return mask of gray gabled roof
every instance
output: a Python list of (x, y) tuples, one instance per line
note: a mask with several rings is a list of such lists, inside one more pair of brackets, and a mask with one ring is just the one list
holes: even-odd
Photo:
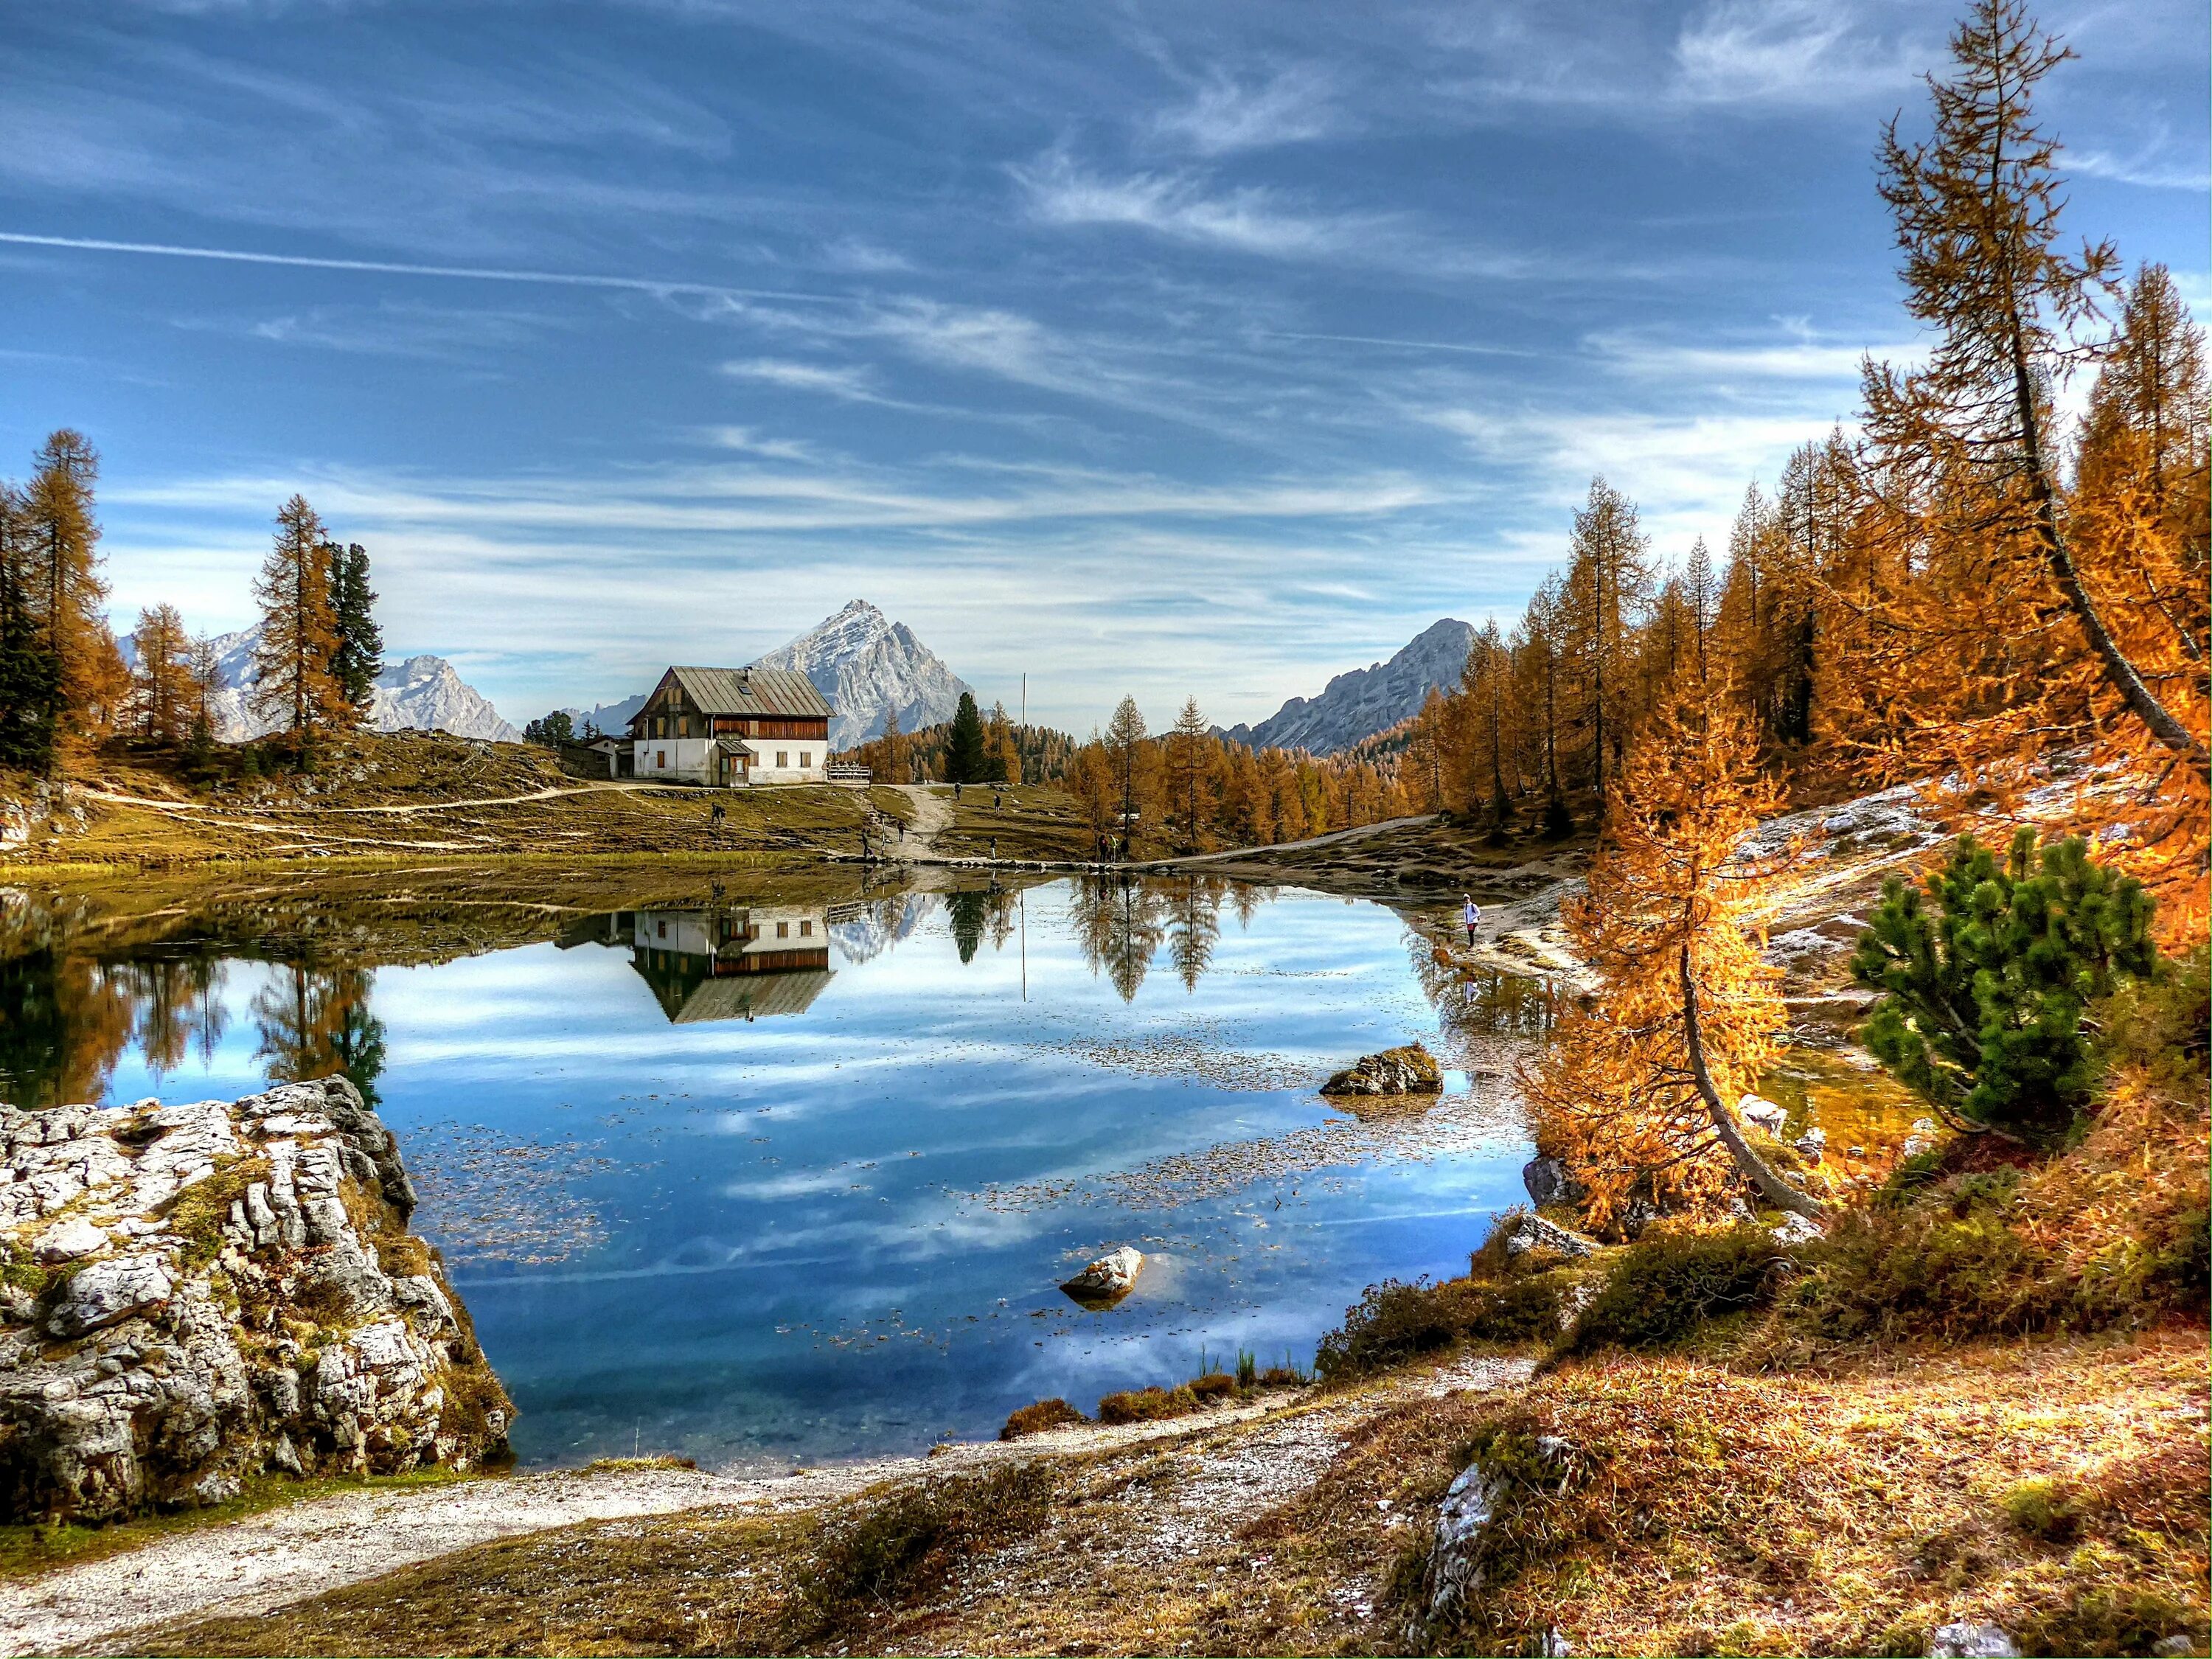
[(696, 708), (706, 714), (830, 718), (836, 713), (807, 677), (794, 671), (758, 668), (743, 670), (678, 665), (670, 669)]

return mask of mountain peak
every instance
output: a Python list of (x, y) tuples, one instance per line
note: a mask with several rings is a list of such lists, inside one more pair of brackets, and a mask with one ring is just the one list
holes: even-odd
[(848, 749), (883, 732), (887, 714), (895, 709), (902, 729), (910, 730), (951, 718), (962, 692), (970, 690), (905, 624), (892, 622), (877, 605), (857, 598), (817, 625), (757, 659), (757, 665), (804, 672), (837, 711), (830, 736), (834, 749)]
[(1387, 660), (1334, 676), (1313, 699), (1292, 696), (1273, 715), (1255, 726), (1231, 728), (1229, 737), (1255, 748), (1303, 749), (1321, 756), (1342, 751), (1418, 713), (1430, 690), (1454, 686), (1462, 676), (1474, 634), (1470, 623), (1445, 617), (1430, 625)]

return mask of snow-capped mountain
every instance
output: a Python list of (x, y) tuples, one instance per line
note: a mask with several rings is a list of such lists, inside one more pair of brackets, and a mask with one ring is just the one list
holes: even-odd
[[(501, 717), (489, 702), (461, 678), (447, 660), (422, 653), (386, 666), (379, 677), (367, 725), (377, 731), (441, 730), (457, 736), (516, 743), (523, 734)], [(248, 691), (254, 680), (253, 652), (260, 634), (258, 626), (217, 636), (213, 640), (224, 684), (210, 701), (211, 723), (218, 740), (237, 743), (271, 730), (276, 723), (254, 713)], [(135, 660), (135, 640), (127, 635), (119, 641), (126, 661)]]
[(1256, 749), (1305, 750), (1318, 756), (1339, 752), (1417, 714), (1432, 687), (1449, 689), (1462, 678), (1474, 631), (1466, 622), (1446, 618), (1433, 623), (1387, 661), (1334, 676), (1316, 699), (1291, 697), (1276, 714), (1255, 726), (1231, 727), (1224, 735)]
[(886, 713), (896, 708), (902, 729), (908, 732), (951, 718), (962, 693), (973, 691), (902, 623), (891, 623), (876, 605), (857, 599), (813, 629), (758, 659), (757, 665), (804, 672), (837, 712), (830, 731), (832, 749), (847, 749), (883, 732)]

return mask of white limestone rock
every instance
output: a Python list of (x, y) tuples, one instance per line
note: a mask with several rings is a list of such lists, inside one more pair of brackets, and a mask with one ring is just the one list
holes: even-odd
[(2020, 1650), (2002, 1628), (1993, 1625), (1960, 1622), (1942, 1626), (1934, 1633), (1929, 1649), (1930, 1659), (2018, 1659)]
[(1079, 1301), (1096, 1302), (1118, 1299), (1132, 1290), (1146, 1263), (1142, 1252), (1125, 1244), (1093, 1261), (1060, 1286), (1064, 1291)]
[(0, 1482), (14, 1505), (0, 1519), (111, 1518), (143, 1507), (223, 1502), (267, 1469), (295, 1475), (403, 1472), (430, 1461), (465, 1468), (502, 1448), (511, 1411), (434, 1258), (424, 1273), (386, 1273), (378, 1246), (403, 1236), (414, 1197), (392, 1138), (343, 1078), (283, 1086), (240, 1101), (26, 1112), (0, 1106), (0, 1256), (26, 1269), (0, 1290)]

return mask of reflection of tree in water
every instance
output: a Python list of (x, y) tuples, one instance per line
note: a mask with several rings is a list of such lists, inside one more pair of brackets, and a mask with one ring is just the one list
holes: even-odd
[(1103, 971), (1125, 1001), (1133, 1000), (1165, 934), (1166, 904), (1153, 887), (1123, 877), (1078, 878), (1075, 920), (1078, 941), (1093, 973)]
[(65, 955), (52, 948), (36, 948), (0, 961), (0, 1099), (27, 1109), (94, 1102), (103, 1097), (116, 1063), (131, 1040), (137, 1001), (130, 975), (85, 957)]
[(1170, 898), (1172, 928), (1170, 942), (1171, 959), (1187, 992), (1192, 991), (1210, 964), (1219, 934), (1219, 916), (1225, 885), (1218, 878), (1198, 877), (1178, 881)]
[(137, 1001), (136, 1040), (146, 1065), (159, 1079), (183, 1064), (189, 1052), (197, 1051), (204, 1066), (210, 1060), (228, 1024), (228, 1011), (219, 994), (228, 978), (227, 965), (210, 951), (199, 951), (180, 957), (168, 957), (118, 965), (115, 970), (132, 981)]
[(962, 891), (951, 894), (946, 901), (952, 933), (961, 962), (964, 964), (972, 961), (981, 939), (987, 917), (988, 895), (980, 891)]
[(945, 900), (954, 939), (963, 963), (971, 962), (982, 939), (988, 936), (995, 949), (1004, 948), (1016, 930), (1018, 895), (1006, 889), (995, 888), (950, 894)]
[(372, 1109), (379, 1103), (375, 1083), (386, 1060), (386, 1030), (368, 1009), (371, 972), (362, 968), (323, 968), (301, 963), (282, 965), (271, 982), (256, 994), (251, 1005), (260, 1037), (256, 1058), (264, 1061), (271, 1081), (302, 1081), (342, 1073), (355, 1084)]

